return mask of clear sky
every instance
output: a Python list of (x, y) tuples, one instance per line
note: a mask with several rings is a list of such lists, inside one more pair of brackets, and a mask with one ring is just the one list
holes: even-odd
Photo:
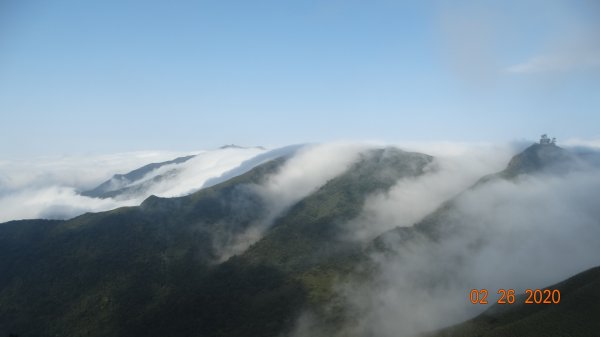
[(600, 138), (600, 3), (596, 1), (401, 1), (333, 0), (311, 1), (159, 1), (1, 0), (0, 5), (0, 157), (108, 152), (150, 149), (190, 150), (216, 147), (228, 143), (272, 146), (343, 139), (397, 141), (409, 140), (504, 141), (535, 138), (544, 131), (560, 138)]

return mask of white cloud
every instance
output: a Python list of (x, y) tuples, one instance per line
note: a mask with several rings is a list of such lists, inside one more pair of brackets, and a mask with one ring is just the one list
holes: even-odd
[(79, 156), (44, 157), (15, 160), (0, 160), (0, 196), (9, 192), (39, 187), (62, 186), (68, 186), (80, 190), (91, 188), (108, 179), (115, 173), (125, 173), (148, 163), (166, 161), (185, 154), (180, 152), (151, 151), (133, 152), (87, 156), (83, 155)]
[[(491, 182), (461, 195), (449, 221), (460, 218), (468, 230), (460, 235), (449, 235), (437, 243), (421, 241), (394, 247), (401, 253), (394, 257), (371, 256), (382, 269), (371, 284), (340, 284), (340, 290), (357, 322), (345, 335), (397, 336), (436, 328), (465, 319), (484, 309), (467, 303), (468, 291), (473, 288), (512, 288), (516, 290), (549, 285), (599, 262), (600, 212), (596, 204), (600, 197), (600, 173), (595, 169), (559, 176), (543, 176), (523, 178), (514, 182), (504, 181)], [(139, 203), (143, 195), (123, 200), (89, 198), (78, 195), (76, 190), (92, 187), (117, 172), (123, 173), (148, 163), (172, 159), (184, 154), (145, 152), (85, 158), (72, 157), (8, 162), (0, 162), (0, 221), (23, 218), (68, 218), (87, 211), (100, 211)], [(481, 176), (501, 170), (517, 148), (507, 145), (452, 143), (448, 142), (426, 143), (405, 143), (399, 145), (402, 149), (436, 155), (435, 161), (426, 174), (415, 179), (401, 179), (386, 193), (374, 194), (367, 199), (363, 213), (349, 224), (356, 230), (353, 240), (369, 238), (395, 226), (410, 226), (432, 211), (441, 203), (471, 185)], [(270, 213), (240, 235), (223, 241), (229, 245), (221, 248), (223, 257), (242, 251), (261, 237), (276, 216), (350, 167), (359, 157), (359, 153), (377, 145), (366, 143), (339, 142), (302, 147), (275, 173), (262, 184), (251, 187), (268, 202)], [(145, 180), (177, 168), (180, 174), (151, 187), (147, 192), (165, 196), (181, 195), (200, 188), (211, 179), (237, 167), (245, 161), (265, 152), (257, 149), (227, 149), (201, 152), (196, 158), (178, 166), (170, 165), (151, 172)], [(600, 147), (599, 142), (573, 139), (564, 142), (571, 146)]]
[(509, 67), (506, 70), (511, 73), (522, 74), (544, 73), (561, 72), (567, 72), (576, 70), (598, 68), (600, 67), (600, 51), (585, 51), (587, 52), (573, 53), (566, 53), (542, 55), (534, 57), (522, 63), (516, 64)]
[(600, 149), (600, 139), (586, 139), (576, 138), (572, 138), (562, 141), (561, 140), (561, 145), (563, 145), (567, 147), (585, 147), (595, 149)]
[(387, 193), (379, 193), (371, 196), (367, 199), (362, 214), (349, 224), (355, 237), (362, 240), (370, 238), (395, 227), (402, 227), (411, 226), (436, 208), (443, 202), (472, 185), (482, 176), (502, 170), (515, 151), (514, 147), (509, 145), (502, 146), (482, 143), (478, 144), (440, 142), (438, 143), (406, 143), (402, 148), (435, 155), (434, 160), (424, 175), (414, 178), (400, 179)]
[(72, 187), (56, 186), (44, 187), (27, 189), (11, 193), (0, 198), (0, 222), (19, 219), (43, 218), (56, 219), (67, 219), (88, 212), (104, 211), (124, 206), (132, 206), (138, 204), (138, 200), (117, 201), (113, 199), (100, 199), (81, 196)]
[[(489, 289), (492, 303), (497, 298), (496, 289), (515, 289), (518, 293), (527, 288), (536, 288), (550, 285), (600, 263), (600, 221), (600, 212), (596, 204), (600, 197), (600, 171), (594, 170), (576, 172), (563, 176), (547, 176), (525, 177), (514, 182), (506, 181), (491, 182), (461, 195), (456, 208), (441, 225), (445, 226), (458, 221), (465, 226), (460, 233), (448, 233), (437, 242), (422, 240), (394, 245), (400, 254), (392, 257), (372, 256), (381, 269), (372, 282), (360, 285), (350, 283), (341, 288), (358, 323), (345, 336), (389, 336), (410, 335), (456, 323), (474, 316), (489, 306), (473, 305), (468, 300), (469, 289)], [(398, 207), (396, 217), (401, 218), (406, 214), (406, 207)], [(417, 198), (414, 207), (423, 201)]]
[(274, 216), (317, 189), (331, 179), (342, 173), (354, 162), (358, 159), (359, 153), (373, 146), (365, 143), (335, 142), (326, 144), (310, 145), (300, 150), (284, 164), (278, 173), (270, 177), (258, 190), (269, 202)]
[(544, 31), (547, 36), (541, 35), (536, 42), (540, 45), (536, 52), (532, 53), (528, 59), (510, 66), (505, 69), (508, 73), (519, 74), (549, 74), (564, 75), (580, 71), (592, 71), (600, 68), (600, 41), (598, 37), (599, 25), (597, 19), (598, 5), (593, 1), (580, 2), (576, 7), (570, 1), (560, 1), (549, 3), (545, 2), (540, 15), (548, 16)]
[[(138, 182), (129, 186), (129, 187), (146, 183), (159, 176), (163, 175), (164, 178), (159, 181), (152, 182), (149, 189), (145, 189), (141, 196), (134, 196), (137, 198), (144, 198), (150, 195), (155, 195), (161, 197), (175, 197), (189, 194), (202, 188), (207, 181), (212, 178), (218, 177), (222, 174), (237, 167), (243, 162), (267, 151), (260, 148), (227, 148), (210, 151), (204, 151), (198, 154), (193, 158), (181, 164), (172, 164), (163, 166), (148, 173)], [(177, 170), (173, 174), (169, 175), (173, 170)]]
[(154, 184), (139, 193), (116, 199), (102, 199), (80, 196), (78, 192), (92, 188), (117, 173), (125, 173), (150, 163), (170, 160), (191, 153), (149, 151), (95, 156), (44, 158), (0, 162), (0, 222), (28, 218), (47, 218), (66, 219), (90, 211), (104, 211), (123, 206), (137, 205), (151, 194), (167, 197), (183, 195), (200, 189), (208, 179), (217, 177), (238, 166), (243, 162), (265, 151), (257, 148), (243, 149), (228, 148), (201, 152), (194, 158), (180, 165), (166, 165), (150, 172), (142, 179), (147, 181), (170, 170), (177, 169), (177, 174)]
[[(468, 319), (489, 307), (473, 305), (468, 301), (469, 289), (489, 289), (492, 302), (497, 298), (496, 289), (514, 289), (519, 293), (525, 289), (548, 286), (600, 263), (600, 211), (596, 204), (600, 197), (600, 172), (597, 167), (575, 164), (578, 169), (562, 176), (544, 175), (522, 177), (515, 181), (492, 181), (465, 192), (481, 176), (501, 170), (520, 146), (498, 146), (487, 144), (424, 143), (404, 144), (403, 149), (437, 154), (435, 169), (418, 178), (401, 180), (387, 193), (375, 194), (368, 198), (362, 214), (348, 224), (355, 231), (349, 239), (367, 242), (375, 235), (395, 226), (409, 227), (460, 191), (455, 208), (439, 225), (446, 226), (460, 222), (462, 231), (445, 233), (437, 243), (419, 236), (410, 241), (399, 242), (395, 236), (386, 241), (398, 254), (372, 254), (371, 258), (379, 270), (371, 273), (372, 279), (365, 283), (362, 276), (357, 281), (349, 278), (337, 284), (336, 311), (341, 305), (349, 323), (337, 336), (412, 336), (424, 331), (433, 330)], [(309, 311), (299, 317), (294, 336), (324, 336), (332, 334), (321, 330), (319, 318)]]
[(241, 252), (262, 237), (264, 233), (272, 224), (274, 219), (291, 206), (323, 185), (329, 180), (343, 173), (353, 163), (359, 158), (360, 152), (372, 147), (370, 143), (334, 142), (329, 143), (304, 146), (288, 159), (278, 171), (267, 178), (264, 183), (252, 187), (255, 192), (262, 197), (267, 206), (268, 212), (266, 216), (258, 220), (247, 229), (244, 233), (238, 234), (234, 237), (229, 237), (219, 240), (228, 244), (218, 246), (220, 260), (224, 260), (233, 255)]
[(183, 154), (176, 152), (143, 151), (123, 153), (89, 156), (42, 157), (25, 160), (0, 161), (0, 222), (28, 218), (69, 218), (90, 211), (99, 211), (136, 204), (138, 200), (123, 201), (117, 202), (111, 199), (104, 200), (80, 196), (77, 192), (83, 190), (91, 188), (119, 172), (126, 172), (152, 162), (158, 162), (171, 159)]

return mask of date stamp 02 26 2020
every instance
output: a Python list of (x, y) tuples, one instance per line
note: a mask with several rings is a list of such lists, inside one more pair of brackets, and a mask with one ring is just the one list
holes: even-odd
[[(526, 289), (525, 293), (526, 295), (525, 304), (557, 304), (560, 302), (561, 296), (559, 289)], [(472, 304), (488, 304), (488, 297), (489, 293), (487, 289), (472, 289), (469, 294), (469, 299)], [(514, 289), (500, 289), (496, 292), (499, 296), (496, 303), (501, 304), (514, 304), (516, 300)]]

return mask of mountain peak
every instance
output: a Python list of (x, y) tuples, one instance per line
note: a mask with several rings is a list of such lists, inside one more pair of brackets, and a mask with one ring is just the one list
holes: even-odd
[(535, 143), (530, 146), (520, 153), (514, 156), (510, 161), (505, 171), (506, 176), (511, 177), (521, 174), (547, 170), (563, 166), (571, 162), (573, 157), (568, 151), (556, 145), (554, 141), (545, 141), (544, 136), (540, 142), (541, 143)]

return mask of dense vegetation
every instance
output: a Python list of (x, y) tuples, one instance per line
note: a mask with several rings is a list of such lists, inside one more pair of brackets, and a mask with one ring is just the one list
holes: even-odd
[[(202, 285), (199, 281), (211, 283), (206, 277), (216, 256), (213, 238), (243, 231), (248, 224), (261, 217), (265, 210), (258, 198), (243, 187), (261, 181), (266, 175), (276, 171), (283, 160), (277, 160), (265, 164), (248, 173), (186, 197), (167, 199), (150, 197), (139, 207), (122, 208), (107, 212), (86, 214), (67, 221), (53, 221), (37, 220), (12, 222), (0, 224), (0, 334), (17, 333), (21, 336), (74, 335), (110, 336), (127, 335), (137, 330), (148, 314), (153, 313), (188, 285), (210, 288), (210, 284)], [(239, 211), (241, 197), (247, 199), (245, 205), (252, 204), (256, 207), (244, 207)]]
[[(126, 207), (107, 212), (86, 214), (67, 221), (31, 220), (0, 223), (0, 335), (43, 336), (279, 336), (290, 330), (301, 311), (308, 309), (316, 313), (325, 331), (334, 332), (348, 320), (333, 285), (351, 276), (356, 280), (358, 264), (370, 271), (368, 256), (373, 250), (395, 254), (389, 244), (402, 245), (404, 241), (424, 239), (435, 242), (451, 232), (460, 236), (460, 222), (453, 222), (449, 215), (453, 207), (453, 198), (413, 227), (396, 229), (383, 234), (371, 243), (340, 239), (349, 234), (345, 225), (359, 214), (367, 197), (373, 193), (387, 191), (398, 179), (419, 176), (433, 160), (430, 156), (385, 148), (365, 152), (346, 172), (332, 179), (281, 214), (257, 242), (242, 253), (222, 261), (219, 246), (267, 218), (268, 206), (254, 187), (279, 170), (286, 158), (271, 160), (243, 174), (185, 197), (175, 198), (148, 197), (139, 207)], [(598, 315), (598, 294), (599, 270), (596, 269), (558, 285), (564, 292), (565, 301), (554, 308), (517, 308), (504, 312), (489, 311), (472, 321), (440, 332), (440, 336), (488, 336), (483, 333), (509, 333), (527, 335), (526, 327), (544, 325), (548, 333), (557, 322), (566, 330), (586, 319), (585, 331), (599, 331), (590, 315)], [(564, 161), (567, 157), (561, 148), (535, 145), (513, 159), (507, 170), (482, 179), (478, 185), (494, 179), (510, 179)], [(577, 319), (569, 319), (571, 311), (579, 315)], [(358, 276), (368, 280), (369, 272)], [(585, 295), (589, 299), (575, 301)]]
[(328, 298), (332, 278), (343, 265), (337, 262), (345, 260), (359, 248), (337, 245), (334, 241), (340, 225), (358, 214), (368, 193), (389, 188), (400, 177), (420, 175), (431, 157), (388, 148), (368, 152), (345, 173), (329, 182), (275, 221), (272, 229), (245, 254), (219, 264), (216, 245), (221, 238), (241, 233), (252, 223), (264, 217), (266, 211), (264, 202), (251, 187), (278, 170), (284, 159), (273, 160), (235, 178), (185, 197), (167, 198), (150, 197), (139, 206), (80, 216), (68, 221), (37, 220), (13, 222), (0, 225), (0, 272), (0, 336), (15, 332), (21, 336), (66, 335), (87, 336), (276, 336), (291, 326), (298, 312), (308, 303), (318, 303)]

